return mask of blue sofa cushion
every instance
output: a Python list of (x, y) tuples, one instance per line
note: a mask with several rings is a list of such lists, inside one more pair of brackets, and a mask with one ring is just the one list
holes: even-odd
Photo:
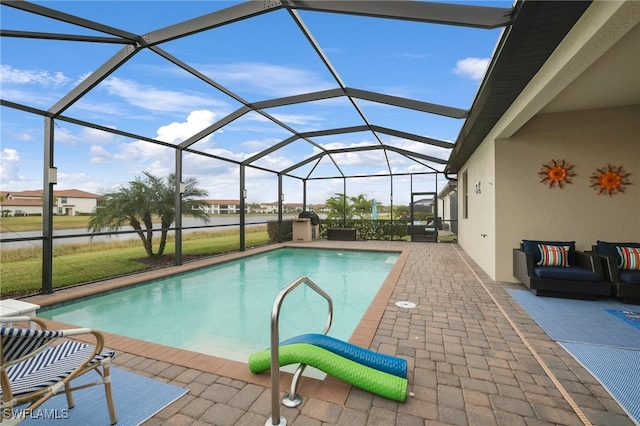
[(640, 270), (620, 270), (619, 272), (620, 280), (627, 283), (634, 284), (639, 284), (640, 286)]
[(536, 266), (534, 269), (534, 275), (540, 278), (549, 279), (554, 279), (578, 281), (586, 281), (597, 282), (601, 280), (597, 273), (591, 271), (577, 266), (562, 267), (560, 266), (549, 266), (545, 267), (541, 266)]
[(606, 256), (610, 256), (616, 258), (616, 265), (620, 265), (622, 260), (618, 252), (617, 247), (631, 247), (640, 248), (640, 243), (613, 242), (609, 242), (598, 240), (596, 244), (596, 253)]
[(540, 250), (538, 246), (540, 244), (546, 245), (561, 246), (569, 246), (568, 263), (570, 265), (574, 265), (576, 261), (575, 260), (575, 241), (550, 241), (528, 240), (523, 240), (522, 247), (525, 252), (530, 252), (533, 256), (534, 264), (538, 264), (541, 260), (541, 254)]

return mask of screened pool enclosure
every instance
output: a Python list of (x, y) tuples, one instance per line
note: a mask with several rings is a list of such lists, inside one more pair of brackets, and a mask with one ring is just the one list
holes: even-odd
[[(42, 189), (42, 233), (30, 238), (42, 242), (42, 292), (52, 292), (53, 242), (64, 235), (53, 231), (56, 186), (94, 191), (122, 186), (144, 172), (175, 176), (175, 263), (181, 264), (183, 222), (181, 191), (187, 178), (196, 179), (212, 198), (239, 199), (239, 248), (244, 251), (247, 203), (277, 202), (278, 220), (282, 223), (284, 202), (301, 204), (303, 210), (336, 194), (372, 196), (393, 213), (394, 206), (413, 204), (424, 193), (436, 199), (449, 180), (454, 180), (467, 146), (479, 143), (511, 101), (506, 98), (490, 98), (506, 75), (496, 59), (502, 54), (510, 54), (510, 37), (518, 36), (518, 19), (527, 20), (537, 6), (518, 2), (475, 2), (437, 3), (417, 1), (317, 1), (177, 2), (169, 1), (111, 2), (34, 2), (2, 0), (2, 88), (1, 96), (4, 157), (21, 155), (26, 144), (38, 147), (38, 155), (21, 156), (40, 171), (37, 184), (6, 178), (2, 190)], [(524, 73), (511, 83), (523, 87), (528, 77)], [(4, 242), (23, 240), (3, 237)]]

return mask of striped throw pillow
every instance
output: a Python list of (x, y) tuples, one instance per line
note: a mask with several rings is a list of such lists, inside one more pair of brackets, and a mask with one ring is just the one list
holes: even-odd
[(625, 247), (617, 246), (616, 248), (620, 256), (621, 261), (619, 265), (618, 265), (620, 269), (635, 270), (640, 270), (640, 249), (633, 247)]
[(570, 246), (557, 246), (553, 245), (537, 244), (541, 254), (541, 258), (537, 265), (542, 266), (557, 266), (568, 267), (568, 255)]

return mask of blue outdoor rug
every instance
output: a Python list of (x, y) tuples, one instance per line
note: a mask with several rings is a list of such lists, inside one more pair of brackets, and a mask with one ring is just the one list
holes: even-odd
[[(112, 391), (117, 417), (117, 426), (130, 426), (139, 425), (170, 404), (188, 392), (188, 390), (111, 366), (112, 382)], [(61, 394), (54, 397), (38, 409), (21, 424), (27, 426), (42, 426), (76, 425), (109, 426), (110, 422), (103, 384), (84, 389), (73, 392), (75, 405), (74, 409), (68, 409), (65, 395)], [(93, 382), (99, 378), (97, 374), (90, 372), (73, 381), (74, 385)]]
[(608, 312), (608, 310), (619, 311), (639, 311), (638, 305), (632, 305), (624, 304), (612, 299), (592, 301), (545, 297), (539, 297), (527, 290), (508, 290), (508, 292), (527, 312), (546, 333), (553, 339), (557, 341), (585, 343), (595, 345), (601, 345), (640, 350), (640, 330)]
[(627, 305), (612, 299), (591, 301), (546, 297), (539, 297), (527, 290), (508, 290), (508, 292), (549, 336), (556, 341), (582, 365), (604, 386), (636, 423), (640, 425), (640, 367), (640, 322), (637, 315), (640, 310), (637, 305)]
[(576, 343), (560, 342), (560, 344), (602, 384), (635, 421), (640, 425), (640, 391), (638, 387), (640, 380), (640, 351), (615, 348), (604, 346), (598, 346)]

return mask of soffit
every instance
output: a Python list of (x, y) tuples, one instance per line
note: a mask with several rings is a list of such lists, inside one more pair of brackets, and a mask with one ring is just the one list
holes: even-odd
[(446, 168), (446, 173), (457, 173), (535, 75), (592, 2), (586, 1), (551, 1), (547, 2), (525, 1), (516, 4), (514, 25), (503, 35), (486, 77), (482, 84), (471, 109), (469, 117), (462, 129)]
[(604, 108), (640, 104), (640, 24), (636, 26), (599, 58), (542, 109), (541, 113), (558, 112)]

